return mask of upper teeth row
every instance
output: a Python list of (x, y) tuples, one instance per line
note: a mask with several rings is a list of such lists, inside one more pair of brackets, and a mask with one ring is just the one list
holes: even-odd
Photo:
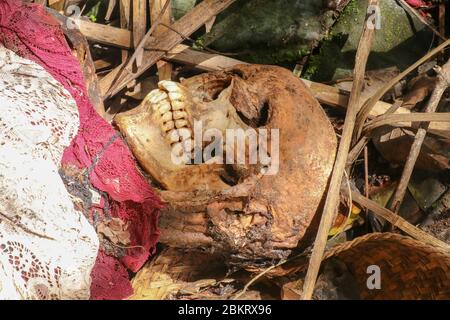
[(158, 83), (159, 89), (155, 89), (149, 93), (146, 99), (150, 104), (160, 120), (160, 124), (174, 150), (183, 150), (187, 152), (191, 152), (194, 146), (192, 136), (192, 131), (189, 124), (187, 112), (185, 110), (185, 105), (188, 98), (184, 92), (184, 90), (178, 83), (170, 81), (162, 81)]

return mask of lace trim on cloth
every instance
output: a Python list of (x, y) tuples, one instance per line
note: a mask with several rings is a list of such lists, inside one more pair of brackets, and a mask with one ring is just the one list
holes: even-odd
[[(77, 60), (73, 55), (56, 20), (47, 14), (40, 6), (27, 4), (14, 0), (0, 0), (0, 43), (18, 54), (43, 66), (72, 96), (78, 107), (80, 123), (78, 133), (69, 146), (65, 149), (61, 163), (62, 167), (78, 168), (81, 172), (92, 166), (94, 160), (116, 133), (112, 126), (99, 116), (88, 99), (82, 72)], [(163, 205), (138, 169), (134, 158), (122, 139), (116, 139), (102, 154), (89, 173), (89, 184), (101, 193), (101, 199), (92, 205), (90, 219), (94, 222), (109, 217), (120, 218), (132, 236), (130, 246), (121, 257), (113, 257), (134, 273), (143, 266), (150, 253), (154, 252), (159, 233), (157, 225), (159, 210)], [(98, 279), (99, 283), (92, 283), (91, 299), (108, 298), (104, 289), (100, 295), (98, 288), (109, 288), (112, 296), (118, 297), (117, 292), (112, 293), (112, 287), (102, 275), (93, 274), (92, 279)], [(94, 272), (106, 272), (106, 268), (95, 268)], [(98, 258), (97, 264), (104, 263), (104, 259)], [(125, 298), (128, 294), (124, 292), (120, 297)], [(116, 268), (107, 272), (115, 272)], [(114, 268), (110, 263), (108, 268)]]
[(76, 134), (79, 126), (77, 106), (69, 92), (46, 71), (34, 62), (22, 58), (4, 47), (0, 47), (0, 137), (0, 299), (87, 299), (90, 295), (90, 274), (96, 259), (99, 244), (96, 232), (83, 214), (76, 210), (58, 172), (59, 163), (64, 150)]

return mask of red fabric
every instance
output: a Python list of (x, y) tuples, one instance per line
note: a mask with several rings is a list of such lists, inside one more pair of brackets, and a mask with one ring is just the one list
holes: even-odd
[(425, 18), (430, 18), (429, 12), (428, 14), (427, 11), (433, 5), (430, 1), (418, 0), (405, 0), (412, 8), (416, 9), (420, 9), (421, 10), (416, 10)]
[[(39, 5), (24, 4), (18, 0), (0, 0), (0, 43), (23, 57), (30, 59), (41, 65), (70, 92), (78, 105), (80, 117), (80, 126), (78, 134), (64, 153), (61, 163), (65, 165), (74, 165), (80, 168), (89, 168), (93, 163), (95, 158), (116, 133), (112, 126), (99, 116), (89, 101), (82, 72), (77, 60), (72, 54), (57, 21), (52, 17)], [(154, 251), (159, 235), (157, 224), (159, 210), (163, 205), (136, 167), (135, 160), (124, 142), (119, 137), (104, 151), (89, 176), (91, 184), (97, 189), (107, 193), (108, 197), (102, 201), (110, 211), (111, 216), (120, 218), (127, 224), (132, 237), (130, 246), (141, 246), (138, 248), (128, 249), (125, 257), (120, 260), (125, 267), (135, 272), (146, 262), (150, 252)], [(120, 279), (111, 275), (115, 272), (124, 273), (122, 269), (111, 263), (111, 259), (106, 259), (104, 254), (100, 253), (93, 271), (93, 283), (90, 298), (122, 298), (128, 296), (130, 291), (124, 289), (122, 282), (115, 288), (108, 279)], [(106, 277), (98, 273), (107, 273)]]
[(415, 8), (419, 8), (431, 6), (425, 1), (421, 0), (406, 0), (406, 1), (411, 7)]
[(95, 300), (117, 300), (125, 298), (133, 294), (133, 290), (129, 280), (127, 271), (122, 264), (113, 258), (100, 251), (97, 257), (97, 259), (92, 272), (92, 279), (91, 292), (95, 292)]

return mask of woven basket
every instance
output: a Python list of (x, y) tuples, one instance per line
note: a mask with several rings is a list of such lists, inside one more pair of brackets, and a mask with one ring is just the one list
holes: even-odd
[[(407, 237), (391, 233), (373, 233), (358, 238), (352, 241), (336, 246), (326, 253), (325, 260), (334, 257), (343, 261), (357, 280), (361, 299), (450, 299), (450, 251), (442, 248), (433, 247)], [(375, 289), (369, 290), (366, 283), (369, 275), (366, 268), (371, 265), (379, 266), (381, 273), (381, 289)]]
[[(356, 282), (361, 299), (412, 299), (450, 299), (450, 251), (445, 249), (430, 246), (407, 237), (391, 233), (374, 233), (359, 237), (355, 240), (338, 245), (329, 250), (325, 255), (323, 265), (327, 263), (327, 259), (336, 258), (345, 263)], [(203, 253), (188, 252), (178, 249), (169, 248), (161, 253), (156, 259), (146, 265), (136, 276), (132, 282), (135, 294), (129, 299), (166, 299), (176, 292), (191, 292), (193, 298), (200, 289), (213, 285), (222, 279), (226, 272), (223, 261), (217, 257)], [(277, 278), (288, 276), (301, 281), (308, 265), (308, 260), (304, 257), (289, 262), (282, 266), (274, 269), (268, 277)], [(369, 275), (366, 268), (371, 265), (379, 266), (381, 273), (381, 289), (368, 290), (366, 283)], [(198, 295), (197, 299), (207, 299), (213, 297)], [(226, 298), (218, 296), (214, 298)]]
[(216, 284), (217, 279), (222, 279), (226, 273), (225, 265), (219, 256), (207, 253), (195, 252), (186, 252), (180, 249), (168, 248), (163, 251), (152, 261), (146, 264), (136, 275), (132, 281), (132, 286), (135, 293), (127, 299), (136, 300), (159, 300), (168, 299), (173, 294), (181, 291), (193, 294), (197, 293), (202, 288)]

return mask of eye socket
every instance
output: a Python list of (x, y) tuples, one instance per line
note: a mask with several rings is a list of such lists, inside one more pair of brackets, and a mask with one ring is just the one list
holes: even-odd
[(265, 126), (267, 124), (269, 117), (269, 103), (266, 101), (265, 101), (260, 109), (259, 116), (257, 123), (257, 127)]
[(232, 79), (231, 77), (227, 77), (229, 78), (218, 79), (206, 82), (198, 89), (203, 92), (202, 93), (202, 98), (203, 102), (210, 102), (215, 100), (218, 99), (218, 98), (222, 91), (226, 89), (231, 85)]
[(259, 111), (258, 115), (259, 116), (250, 118), (245, 116), (241, 111), (237, 110), (236, 110), (238, 115), (243, 122), (247, 125), (251, 127), (256, 128), (264, 126), (268, 123), (270, 106), (268, 101), (264, 101), (259, 109)]

